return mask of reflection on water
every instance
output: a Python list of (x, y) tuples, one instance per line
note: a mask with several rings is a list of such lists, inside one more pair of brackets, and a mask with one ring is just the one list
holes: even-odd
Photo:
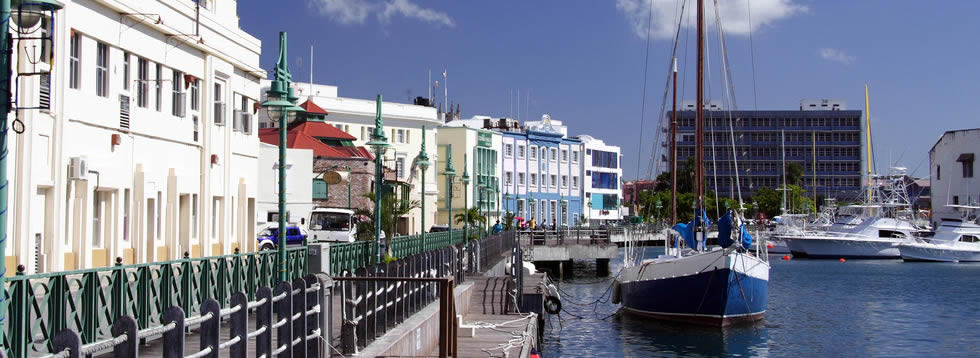
[[(589, 305), (610, 287), (612, 277), (596, 278), (594, 262), (576, 262), (575, 276), (561, 282), (564, 313), (547, 323), (543, 347), (545, 356), (707, 357), (726, 356), (980, 356), (980, 264), (941, 264), (905, 263), (896, 260), (868, 261), (774, 260), (772, 264), (769, 305), (765, 320), (756, 323), (719, 328), (655, 321), (629, 315), (612, 315), (619, 308), (606, 300), (596, 305)], [(662, 253), (662, 249), (648, 247), (645, 257), (653, 257)], [(621, 266), (621, 261), (613, 261), (610, 270), (614, 276)]]

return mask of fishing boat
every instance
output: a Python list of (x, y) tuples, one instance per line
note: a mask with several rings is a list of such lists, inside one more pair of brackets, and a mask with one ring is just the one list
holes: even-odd
[(676, 135), (677, 131), (676, 92), (677, 72), (676, 57), (673, 66), (674, 109), (671, 127), (672, 205), (671, 221), (672, 227), (665, 243), (666, 253), (657, 258), (641, 260), (629, 250), (624, 258), (624, 266), (613, 285), (612, 302), (620, 304), (625, 313), (657, 319), (720, 326), (761, 319), (766, 311), (768, 296), (769, 264), (764, 245), (756, 245), (755, 250), (749, 250), (753, 241), (740, 210), (730, 210), (720, 217), (717, 226), (719, 247), (708, 248), (706, 244), (710, 223), (706, 214), (704, 178), (704, 101), (703, 97), (704, 69), (704, 7), (703, 0), (697, 0), (698, 61), (697, 68), (696, 136), (694, 187), (695, 191), (694, 219), (688, 223), (677, 223), (677, 184)]
[(916, 242), (899, 245), (899, 249), (902, 259), (907, 262), (911, 261), (944, 262), (980, 262), (980, 221), (977, 214), (980, 210), (980, 206), (948, 205), (962, 214), (960, 218), (942, 218), (932, 238), (920, 238)]

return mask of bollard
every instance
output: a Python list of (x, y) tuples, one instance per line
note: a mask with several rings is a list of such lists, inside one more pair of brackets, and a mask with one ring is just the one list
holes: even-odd
[(80, 335), (73, 329), (66, 329), (58, 332), (52, 340), (54, 352), (60, 352), (67, 351), (67, 358), (80, 358), (81, 348), (82, 344)]
[(111, 333), (114, 338), (126, 335), (128, 340), (114, 347), (113, 356), (117, 358), (134, 358), (138, 357), (138, 346), (139, 340), (137, 339), (138, 329), (137, 323), (134, 317), (128, 315), (117, 317), (113, 323), (111, 329)]
[(230, 338), (239, 337), (239, 342), (231, 345), (229, 352), (231, 358), (244, 358), (247, 356), (248, 330), (248, 299), (244, 292), (236, 292), (231, 295), (230, 302), (231, 307), (241, 307), (238, 311), (231, 314), (230, 321)]
[(177, 306), (171, 306), (165, 310), (161, 318), (161, 323), (166, 326), (172, 322), (175, 323), (175, 327), (163, 334), (163, 358), (184, 358), (184, 327), (185, 315), (182, 309)]
[(256, 338), (256, 356), (272, 357), (272, 314), (273, 310), (272, 293), (272, 289), (268, 287), (261, 287), (256, 289), (256, 300), (266, 299), (265, 304), (259, 305), (256, 311), (256, 323), (257, 328), (265, 327), (265, 331), (259, 334)]
[(210, 347), (212, 351), (203, 357), (212, 358), (218, 358), (219, 348), (220, 322), (221, 322), (220, 311), (220, 304), (214, 299), (207, 299), (201, 304), (200, 311), (201, 316), (211, 313), (211, 318), (205, 321), (200, 324), (200, 350), (204, 350)]

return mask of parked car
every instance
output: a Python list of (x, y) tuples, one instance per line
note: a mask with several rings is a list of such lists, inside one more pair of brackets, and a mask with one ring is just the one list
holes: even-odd
[[(278, 224), (274, 223), (269, 223), (257, 236), (258, 244), (260, 250), (269, 250), (276, 249), (278, 244)], [(309, 235), (306, 229), (295, 225), (288, 225), (286, 233), (286, 245), (302, 245)]]
[(434, 225), (432, 226), (431, 226), (429, 231), (430, 233), (439, 232), (444, 232), (449, 231), (449, 226), (447, 225)]
[(352, 210), (330, 208), (316, 208), (312, 210), (308, 223), (313, 242), (354, 242), (357, 237), (357, 221)]

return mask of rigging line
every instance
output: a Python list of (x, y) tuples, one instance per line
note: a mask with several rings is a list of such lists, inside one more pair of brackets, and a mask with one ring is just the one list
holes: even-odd
[(754, 42), (753, 39), (753, 29), (751, 13), (751, 0), (747, 0), (747, 10), (749, 29), (750, 50), (751, 58), (752, 77), (753, 85), (753, 93), (754, 109), (758, 111), (757, 98), (756, 73), (755, 64)]
[[(677, 21), (677, 28), (672, 45), (671, 55), (668, 61), (668, 74), (664, 89), (659, 115), (658, 124), (658, 128), (664, 127), (665, 116), (667, 97), (670, 88), (673, 69), (673, 61), (676, 57), (682, 23), (684, 19), (683, 15), (686, 7), (686, 0), (682, 0), (680, 8), (680, 15), (679, 20), (675, 12), (675, 21)], [(647, 169), (647, 178), (651, 180), (654, 168), (656, 165), (659, 152), (659, 148), (657, 144), (660, 142), (661, 135), (661, 131), (656, 131), (654, 143)]]
[[(715, 144), (716, 138), (715, 140), (714, 118), (713, 111), (709, 110), (704, 112), (709, 115), (704, 120), (709, 122), (710, 129), (711, 143), (710, 145), (712, 158), (711, 162), (712, 166), (712, 175), (714, 186), (714, 193), (716, 214), (716, 218), (720, 218), (720, 205), (718, 191), (718, 176)], [(705, 66), (708, 70), (706, 72), (707, 78), (708, 102), (709, 104), (713, 96), (712, 93), (713, 82), (711, 81), (710, 60), (710, 40), (706, 35), (704, 44), (705, 50)], [(717, 2), (716, 4), (716, 12), (717, 10)]]
[(640, 179), (640, 163), (642, 155), (645, 119), (645, 109), (647, 85), (647, 74), (649, 62), (649, 52), (651, 36), (653, 5), (653, 1), (650, 1), (649, 9), (648, 24), (646, 35), (646, 41), (644, 62), (642, 94), (641, 103), (640, 126), (639, 137), (640, 141), (636, 151), (638, 151), (636, 169), (636, 178)]
[(722, 57), (723, 79), (725, 83), (726, 99), (729, 105), (728, 116), (732, 141), (732, 156), (734, 168), (734, 177), (737, 189), (731, 192), (734, 198), (735, 191), (737, 191), (738, 196), (739, 210), (744, 204), (741, 193), (739, 173), (738, 170), (738, 162), (734, 140), (734, 130), (732, 112), (738, 109), (735, 96), (734, 85), (734, 80), (731, 73), (731, 69), (727, 51), (727, 45), (725, 40), (723, 27), (721, 25), (721, 20), (718, 1), (714, 0), (715, 8), (716, 21), (719, 37), (719, 43), (721, 47)]

